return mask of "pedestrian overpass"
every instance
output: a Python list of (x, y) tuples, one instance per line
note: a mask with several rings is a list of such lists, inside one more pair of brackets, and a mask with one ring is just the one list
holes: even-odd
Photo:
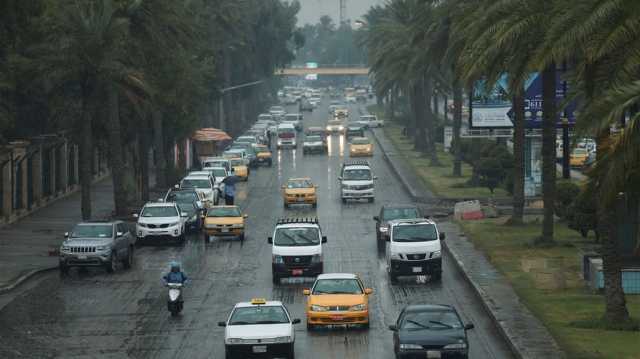
[(354, 75), (369, 76), (369, 67), (357, 66), (351, 67), (343, 66), (329, 67), (321, 66), (316, 68), (298, 67), (293, 67), (276, 70), (275, 74), (278, 76), (305, 76), (314, 74), (320, 76), (343, 76)]

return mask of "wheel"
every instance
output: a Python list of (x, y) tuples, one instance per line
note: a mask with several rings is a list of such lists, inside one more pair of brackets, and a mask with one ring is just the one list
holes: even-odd
[(376, 233), (376, 239), (379, 243), (381, 240), (381, 234), (377, 226), (376, 227), (375, 231)]
[(308, 331), (312, 331), (316, 329), (316, 326), (313, 324), (309, 324), (311, 323), (307, 322), (307, 329)]
[(233, 359), (233, 356), (229, 353), (228, 349), (225, 348), (225, 359)]
[(281, 277), (274, 273), (272, 273), (272, 281), (274, 285), (276, 285), (280, 284), (280, 281)]
[(368, 202), (371, 203), (375, 202), (374, 201), (374, 198), (372, 197), (373, 198), (368, 198)]
[(268, 166), (271, 167), (272, 166), (272, 162), (271, 158), (268, 162)]
[(129, 246), (128, 250), (127, 251), (127, 255), (123, 260), (123, 267), (126, 269), (132, 268), (131, 267), (133, 263), (133, 255), (134, 250), (133, 246)]
[(289, 208), (289, 204), (286, 202), (284, 202), (284, 208)]
[(431, 280), (435, 282), (437, 282), (441, 281), (442, 276), (442, 272), (440, 271), (437, 272), (432, 274), (431, 276)]
[(244, 241), (245, 237), (245, 233), (242, 233), (239, 237), (240, 241)]
[(312, 204), (312, 208), (317, 208), (317, 202), (316, 202)]
[(287, 357), (290, 359), (295, 359), (295, 348), (294, 350), (295, 344), (293, 343), (291, 343)]
[(105, 268), (108, 273), (113, 273), (116, 271), (117, 267), (117, 260), (116, 256), (114, 252), (112, 252), (112, 253), (109, 260), (105, 265)]
[(362, 325), (362, 329), (367, 330), (370, 328), (370, 324), (368, 320), (367, 323)]
[(342, 203), (345, 204), (347, 203), (347, 199), (346, 198), (342, 198)]
[(391, 269), (389, 272), (390, 281), (392, 284), (396, 284), (398, 282), (398, 278), (396, 274)]
[(205, 231), (203, 234), (203, 238), (206, 243), (209, 239), (209, 236)]

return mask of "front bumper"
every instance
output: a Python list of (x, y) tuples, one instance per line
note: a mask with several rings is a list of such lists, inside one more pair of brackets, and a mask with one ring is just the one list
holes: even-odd
[(289, 357), (289, 354), (293, 351), (294, 343), (263, 344), (259, 344), (226, 344), (225, 349), (228, 357), (242, 359), (246, 358), (267, 357), (271, 358), (274, 357)]
[(430, 275), (440, 273), (442, 269), (442, 258), (419, 260), (403, 260), (391, 259), (391, 271), (396, 275)]
[(438, 350), (434, 349), (416, 349), (414, 350), (402, 350), (397, 353), (397, 358), (406, 359), (423, 359), (438, 356), (435, 353), (428, 356), (427, 352), (440, 352), (440, 359), (466, 359), (468, 351), (466, 350), (446, 350), (442, 349)]
[(323, 146), (304, 146), (303, 149), (305, 152), (309, 153), (318, 152), (316, 153), (321, 153), (325, 152), (325, 147)]
[(270, 157), (257, 157), (256, 162), (259, 164), (266, 164), (271, 162), (272, 160), (272, 158)]
[(281, 140), (283, 141), (278, 141), (277, 144), (278, 147), (295, 147), (297, 146), (297, 142), (294, 140), (295, 141), (285, 140)]
[(89, 253), (67, 253), (61, 252), (59, 259), (59, 263), (61, 266), (65, 266), (69, 267), (74, 266), (83, 267), (102, 266), (105, 264), (110, 262), (111, 251), (103, 251), (105, 252)]
[(368, 157), (373, 155), (374, 154), (370, 151), (350, 151), (350, 157)]
[(173, 226), (165, 228), (154, 228), (142, 227), (138, 225), (136, 227), (136, 234), (138, 238), (155, 237), (170, 237), (174, 238), (181, 237), (182, 233), (180, 225)]
[(284, 202), (289, 205), (290, 204), (316, 204), (317, 202), (317, 196), (313, 195), (315, 196), (285, 196), (284, 198)]
[(220, 227), (209, 228), (205, 227), (204, 230), (205, 233), (210, 236), (239, 236), (243, 234), (244, 234), (244, 227), (240, 228)]
[(272, 263), (272, 273), (280, 277), (314, 277), (318, 275), (323, 273), (323, 263), (322, 262), (318, 263), (312, 263), (307, 265), (295, 266), (290, 266), (286, 264), (278, 263)]
[(360, 325), (369, 323), (369, 315), (368, 310), (362, 311), (338, 311), (316, 312), (308, 310), (307, 313), (307, 320), (308, 324), (317, 325), (340, 325), (351, 324)]
[(359, 190), (343, 189), (342, 190), (341, 197), (347, 199), (369, 198), (374, 198), (374, 189)]

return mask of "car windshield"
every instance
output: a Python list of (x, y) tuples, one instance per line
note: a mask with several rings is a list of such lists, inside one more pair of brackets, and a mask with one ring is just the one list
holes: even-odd
[(342, 124), (342, 121), (338, 120), (332, 120), (328, 122), (328, 125), (331, 126), (337, 126)]
[(214, 207), (207, 210), (207, 217), (240, 217), (241, 215), (239, 208), (235, 207)]
[(161, 206), (157, 207), (145, 207), (142, 212), (141, 217), (177, 217), (178, 215), (177, 211), (176, 211), (175, 207), (171, 206)]
[(242, 160), (240, 159), (231, 159), (230, 161), (231, 165), (235, 167), (236, 166), (243, 166), (244, 164)]
[(289, 319), (283, 307), (279, 306), (253, 306), (249, 307), (240, 307), (235, 309), (229, 321), (229, 325), (244, 325), (267, 324), (278, 324), (289, 323)]
[(106, 224), (92, 225), (84, 224), (75, 226), (72, 231), (69, 235), (70, 238), (111, 238), (113, 235), (113, 226), (110, 224)]
[(321, 142), (322, 140), (323, 139), (319, 136), (306, 136), (305, 140), (308, 142)]
[(375, 119), (375, 117), (373, 116), (361, 116), (360, 119), (364, 121), (371, 121)]
[(313, 186), (312, 182), (308, 180), (289, 180), (286, 185), (287, 189), (293, 189), (308, 188), (312, 188)]
[(456, 313), (452, 311), (426, 311), (422, 312), (412, 312), (406, 313), (401, 322), (400, 329), (413, 330), (437, 330), (458, 329), (462, 329), (462, 324)]
[(383, 220), (388, 221), (399, 219), (411, 219), (418, 218), (419, 216), (417, 209), (412, 207), (408, 208), (385, 208), (383, 211)]
[(274, 245), (283, 246), (311, 246), (320, 244), (320, 236), (317, 228), (313, 227), (298, 227), (296, 228), (278, 228), (276, 231), (274, 241)]
[(259, 153), (266, 153), (270, 152), (268, 148), (267, 147), (263, 147), (259, 146), (255, 148), (256, 152)]
[(284, 108), (280, 106), (274, 106), (270, 108), (270, 111), (276, 112), (280, 112), (284, 111)]
[(371, 180), (371, 171), (368, 169), (352, 169), (348, 170), (343, 171), (343, 179), (346, 180)]
[(357, 279), (349, 278), (343, 279), (322, 279), (317, 281), (313, 289), (313, 294), (363, 294), (362, 287)]
[(393, 230), (392, 237), (394, 242), (417, 242), (432, 241), (437, 240), (437, 235), (435, 225), (431, 224), (402, 224), (400, 225), (393, 226)]
[(242, 136), (244, 137), (239, 137), (237, 141), (240, 142), (252, 143), (256, 143), (257, 142), (255, 138), (250, 136)]
[(191, 203), (187, 204), (188, 203), (180, 203), (182, 204), (178, 204), (178, 206), (181, 212), (185, 212), (190, 216), (192, 216), (197, 210), (195, 206)]
[(204, 164), (204, 168), (217, 167), (222, 167), (226, 166), (227, 162), (228, 161), (221, 160), (217, 160), (219, 161), (213, 161), (205, 162)]
[(365, 145), (370, 144), (370, 143), (369, 139), (365, 138), (355, 138), (352, 140), (352, 144), (357, 145)]
[(184, 179), (181, 184), (182, 189), (183, 188), (210, 188), (211, 186), (210, 181), (207, 179)]
[(588, 151), (586, 149), (582, 148), (577, 148), (573, 150), (573, 154), (576, 155), (580, 156), (587, 155)]
[(298, 121), (299, 116), (297, 115), (286, 115), (285, 117), (286, 121)]
[(167, 202), (190, 203), (195, 202), (193, 201), (198, 201), (199, 199), (196, 193), (191, 191), (180, 191), (176, 192), (172, 192), (167, 195), (166, 200)]
[(227, 176), (227, 173), (225, 169), (223, 168), (216, 168), (211, 170), (212, 173), (215, 178), (223, 178)]

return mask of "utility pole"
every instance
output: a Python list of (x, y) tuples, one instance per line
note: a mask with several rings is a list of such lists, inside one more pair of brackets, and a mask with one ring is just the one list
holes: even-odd
[(340, 10), (339, 15), (340, 19), (340, 25), (345, 24), (347, 20), (346, 17), (346, 4), (347, 0), (339, 0), (339, 4)]

